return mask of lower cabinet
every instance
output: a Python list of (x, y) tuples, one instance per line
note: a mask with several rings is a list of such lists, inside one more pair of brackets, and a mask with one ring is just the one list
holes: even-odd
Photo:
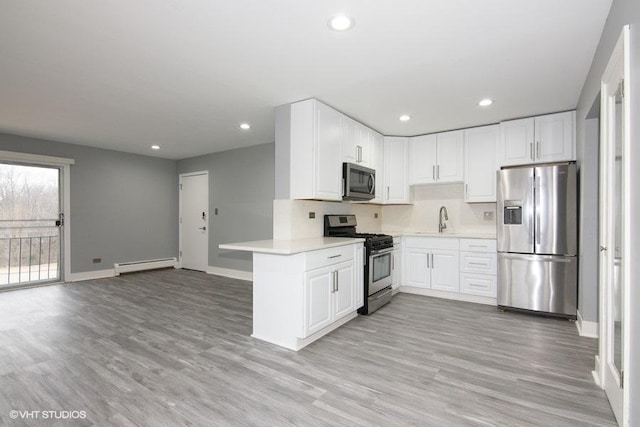
[(361, 243), (288, 255), (254, 253), (253, 318), (253, 337), (294, 350), (298, 350), (343, 324), (357, 315), (356, 309), (363, 305), (364, 297), (363, 268), (364, 247)]
[(394, 250), (392, 254), (392, 261), (391, 270), (392, 278), (392, 289), (397, 290), (402, 282), (402, 255), (401, 244), (400, 239), (394, 238)]
[(496, 243), (495, 239), (470, 239), (451, 237), (430, 237), (404, 236), (403, 241), (403, 272), (401, 284), (403, 291), (441, 297), (488, 303), (494, 303), (496, 296), (496, 272), (497, 266)]
[(356, 310), (354, 286), (354, 261), (348, 261), (336, 265), (315, 270), (305, 273), (305, 314), (303, 338), (316, 332), (344, 316)]

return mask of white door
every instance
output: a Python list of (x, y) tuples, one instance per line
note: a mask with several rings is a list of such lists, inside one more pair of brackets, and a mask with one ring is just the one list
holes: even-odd
[(464, 198), (465, 202), (496, 202), (497, 150), (499, 135), (499, 125), (492, 125), (465, 130), (464, 153), (464, 175), (465, 185)]
[(432, 251), (431, 264), (431, 288), (439, 290), (455, 292), (459, 292), (459, 256), (457, 251), (433, 249)]
[(457, 131), (445, 132), (437, 135), (437, 155), (436, 176), (437, 182), (459, 182), (463, 181), (463, 153), (464, 131), (461, 130)]
[(536, 138), (535, 155), (535, 162), (544, 163), (559, 161), (567, 161), (573, 159), (574, 119), (574, 111), (567, 112), (535, 117), (535, 134)]
[(624, 94), (628, 80), (625, 75), (625, 64), (628, 60), (628, 27), (624, 28), (623, 34), (615, 48), (602, 80), (601, 90), (600, 207), (599, 227), (600, 233), (599, 281), (600, 295), (600, 348), (599, 353), (601, 368), (600, 379), (619, 425), (628, 425), (628, 404), (624, 387), (624, 373), (629, 362), (627, 347), (629, 332), (627, 327), (630, 304), (625, 297), (630, 286), (628, 273), (629, 263), (633, 261), (633, 254), (629, 253), (629, 240), (628, 233), (630, 221), (629, 214), (630, 198), (629, 165), (627, 159), (630, 144), (629, 131), (629, 103)]
[(332, 322), (332, 302), (333, 304), (332, 292), (334, 281), (334, 272), (331, 267), (325, 267), (305, 273), (305, 281), (304, 285), (305, 299), (304, 332), (304, 338), (318, 331), (328, 325)]
[(423, 288), (431, 288), (430, 252), (425, 249), (415, 249), (407, 248), (404, 254), (404, 260), (406, 268), (406, 276), (404, 279), (407, 286)]
[(209, 183), (208, 172), (196, 172), (198, 173), (180, 174), (180, 261), (182, 268), (206, 271), (208, 266), (209, 223), (208, 219), (209, 203)]
[(513, 120), (500, 123), (499, 165), (500, 166), (527, 164), (534, 162), (534, 118), (526, 118), (524, 119)]
[(410, 164), (409, 169), (409, 185), (420, 184), (427, 184), (436, 182), (437, 145), (437, 135), (424, 135), (410, 138), (409, 143), (409, 160)]
[(354, 265), (353, 261), (346, 261), (333, 267), (335, 274), (334, 309), (334, 321), (352, 312), (356, 309), (354, 297)]

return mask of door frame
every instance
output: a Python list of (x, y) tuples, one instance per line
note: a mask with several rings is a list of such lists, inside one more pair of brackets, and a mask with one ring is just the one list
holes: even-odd
[[(181, 192), (183, 178), (193, 176), (205, 175), (207, 178), (207, 192), (206, 190), (207, 204), (208, 208), (210, 204), (209, 195), (209, 186), (210, 188), (209, 173), (208, 169), (202, 171), (198, 171), (179, 174), (178, 193), (179, 191), (179, 215), (178, 219), (179, 237), (179, 245), (178, 268), (182, 268), (183, 233), (182, 226), (183, 200), (182, 202), (182, 190)], [(206, 220), (207, 234), (206, 256), (207, 264), (205, 267), (205, 271), (209, 271), (209, 254), (210, 220), (210, 209), (208, 209), (208, 215)]]
[[(629, 387), (624, 387), (624, 377), (621, 385), (619, 377), (611, 375), (609, 351), (613, 338), (610, 333), (609, 326), (611, 315), (609, 293), (612, 283), (613, 272), (610, 267), (613, 263), (614, 249), (612, 245), (614, 232), (610, 215), (610, 208), (613, 204), (614, 195), (610, 192), (615, 171), (610, 169), (615, 158), (615, 140), (612, 140), (612, 127), (609, 103), (617, 88), (612, 88), (611, 83), (623, 78), (623, 138), (622, 143), (625, 156), (630, 153), (630, 132), (629, 65), (629, 26), (624, 26), (601, 80), (600, 147), (600, 171), (599, 184), (600, 188), (599, 215), (599, 240), (600, 250), (598, 259), (599, 271), (599, 353), (598, 374), (601, 387), (605, 390), (619, 425), (627, 425), (629, 414)], [(622, 165), (622, 182), (623, 186), (622, 201), (623, 218), (622, 229), (622, 249), (627, 260), (623, 261), (621, 291), (627, 297), (630, 289), (630, 238), (625, 231), (630, 229), (631, 222), (630, 209), (631, 170), (628, 159)], [(622, 310), (623, 346), (622, 350), (623, 358), (622, 372), (629, 372), (630, 354), (629, 350), (630, 334), (630, 315), (631, 303), (629, 298), (624, 297)]]
[[(23, 164), (23, 165), (32, 166), (54, 167), (59, 169), (60, 173), (60, 182), (59, 186), (60, 198), (60, 206), (64, 221), (62, 229), (61, 249), (60, 252), (62, 258), (60, 272), (60, 279), (58, 283), (71, 279), (71, 251), (70, 228), (71, 221), (70, 208), (70, 166), (75, 163), (75, 159), (25, 153), (6, 151), (0, 151), (0, 162)], [(37, 284), (34, 286), (39, 286), (42, 284)]]

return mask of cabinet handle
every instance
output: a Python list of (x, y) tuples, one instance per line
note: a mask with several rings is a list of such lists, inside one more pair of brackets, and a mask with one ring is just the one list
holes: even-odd
[(390, 198), (390, 188), (391, 187), (387, 186), (387, 202)]
[(485, 263), (481, 263), (469, 262), (469, 265), (485, 266), (487, 266), (487, 264)]
[(392, 253), (391, 258), (391, 270), (395, 270), (395, 265), (394, 260), (395, 262), (395, 258)]
[(468, 184), (465, 184), (465, 193), (464, 197), (466, 201), (468, 197)]
[(430, 254), (427, 254), (427, 267), (429, 270), (430, 266)]
[(434, 259), (434, 255), (432, 252), (431, 257), (431, 268), (434, 269), (435, 267)]
[(340, 254), (336, 254), (338, 255), (328, 256), (328, 259), (332, 259), (337, 258), (343, 256)]
[(332, 273), (332, 293), (336, 292), (336, 280), (337, 282), (336, 276), (337, 278), (336, 273), (338, 272), (334, 271)]
[(469, 245), (469, 247), (478, 248), (487, 248), (487, 246), (485, 245)]
[(437, 165), (436, 170), (436, 176), (439, 181), (439, 165)]
[(432, 179), (434, 180), (436, 179), (435, 172), (435, 165), (433, 165), (432, 168)]
[(530, 156), (531, 160), (535, 160), (534, 153), (534, 144), (532, 141), (530, 144)]
[(540, 160), (540, 143), (538, 140), (536, 143), (536, 159)]

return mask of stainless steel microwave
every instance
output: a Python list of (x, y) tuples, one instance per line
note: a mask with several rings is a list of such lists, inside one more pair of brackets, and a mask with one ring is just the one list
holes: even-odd
[(343, 163), (343, 200), (367, 201), (375, 198), (375, 170), (351, 163)]

